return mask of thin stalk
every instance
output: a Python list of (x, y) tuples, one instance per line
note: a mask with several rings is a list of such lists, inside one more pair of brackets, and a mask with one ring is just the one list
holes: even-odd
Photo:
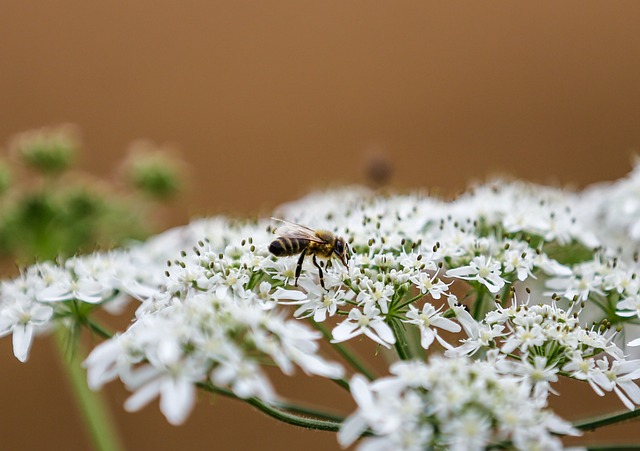
[(56, 347), (71, 389), (75, 398), (77, 407), (81, 412), (81, 416), (85, 424), (85, 429), (89, 436), (93, 449), (100, 451), (120, 451), (124, 448), (107, 405), (101, 394), (91, 391), (87, 385), (85, 372), (81, 366), (82, 358), (80, 357), (82, 349), (81, 343), (78, 343), (72, 355), (67, 354), (67, 331), (62, 328), (57, 328), (54, 334)]
[(85, 318), (82, 322), (89, 329), (101, 337), (107, 339), (113, 338), (113, 333), (104, 328), (104, 327), (88, 318)]
[(340, 423), (344, 421), (344, 417), (336, 414), (327, 412), (311, 407), (304, 406), (295, 404), (288, 402), (278, 402), (273, 405), (282, 410), (288, 411), (294, 413), (305, 415), (313, 417), (320, 419), (329, 420), (335, 421)]
[[(352, 367), (370, 380), (376, 379), (374, 373), (366, 367), (362, 361), (347, 348), (343, 345), (339, 343), (333, 343), (332, 347), (338, 351), (342, 356)], [(315, 321), (311, 321), (312, 325), (323, 334), (324, 338), (330, 341), (332, 338), (330, 331), (321, 323)]]
[(269, 416), (288, 424), (314, 430), (318, 430), (335, 432), (339, 431), (342, 423), (330, 420), (322, 420), (309, 417), (304, 417), (278, 409), (266, 403), (258, 398), (253, 397), (246, 400), (248, 403)]
[(575, 422), (573, 426), (581, 430), (594, 430), (597, 428), (617, 423), (635, 418), (640, 416), (640, 408), (632, 411), (627, 411), (619, 413), (605, 415), (597, 418)]
[(406, 330), (407, 334), (406, 335), (410, 351), (410, 353), (414, 358), (419, 357), (423, 360), (426, 355), (426, 351), (422, 348), (421, 343), (421, 337), (419, 327), (413, 326), (409, 326)]
[(503, 306), (509, 301), (511, 297), (510, 294), (511, 294), (512, 282), (508, 283), (506, 283), (502, 290), (500, 294), (500, 305)]
[(341, 387), (347, 390), (348, 392), (350, 389), (349, 382), (343, 379), (330, 379), (334, 382)]
[[(334, 419), (321, 419), (303, 416), (292, 413), (291, 405), (289, 405), (289, 412), (283, 410), (275, 406), (269, 404), (256, 397), (245, 399), (240, 398), (228, 389), (221, 388), (209, 383), (199, 383), (198, 386), (208, 391), (220, 394), (228, 397), (245, 401), (267, 415), (285, 423), (309, 429), (336, 432), (339, 430), (343, 419), (334, 416)], [(296, 410), (305, 409), (296, 406)]]
[(399, 320), (392, 319), (389, 324), (393, 331), (396, 341), (395, 345), (396, 351), (401, 360), (409, 360), (412, 358), (411, 354), (411, 350), (407, 341), (407, 338), (404, 332), (402, 324)]
[(394, 306), (394, 311), (398, 311), (404, 307), (426, 296), (426, 294), (421, 293), (417, 295), (396, 306)]
[(480, 318), (484, 311), (484, 302), (487, 297), (486, 294), (486, 290), (481, 287), (483, 286), (479, 286), (474, 290), (476, 293), (476, 298), (474, 301), (472, 308), (472, 316), (477, 322), (482, 318)]

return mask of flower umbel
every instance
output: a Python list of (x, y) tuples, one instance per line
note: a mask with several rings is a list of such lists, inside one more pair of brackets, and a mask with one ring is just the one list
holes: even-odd
[[(339, 444), (349, 446), (364, 436), (360, 449), (561, 449), (563, 435), (577, 435), (577, 430), (549, 410), (548, 396), (562, 396), (556, 385), (560, 376), (587, 382), (598, 396), (613, 391), (632, 412), (640, 403), (640, 361), (632, 355), (640, 341), (636, 323), (640, 313), (640, 263), (625, 249), (608, 248), (601, 243), (625, 243), (619, 234), (636, 228), (632, 217), (615, 222), (609, 207), (593, 201), (598, 192), (579, 193), (515, 182), (481, 185), (450, 203), (416, 194), (383, 196), (354, 188), (315, 194), (280, 207), (274, 215), (324, 230), (343, 238), (353, 252), (340, 258), (304, 259), (304, 242), (297, 243), (298, 255), (271, 255), (268, 250), (274, 226), (268, 220), (237, 220), (221, 217), (199, 220), (125, 249), (34, 265), (0, 286), (0, 335), (13, 335), (15, 357), (25, 362), (35, 335), (60, 325), (86, 326), (106, 337), (91, 313), (102, 308), (115, 312), (134, 298), (139, 303), (133, 323), (96, 347), (85, 361), (90, 386), (95, 389), (118, 378), (132, 393), (124, 406), (135, 411), (158, 397), (162, 413), (172, 425), (186, 422), (201, 388), (248, 402), (275, 418), (309, 428), (338, 431)], [(271, 380), (275, 369), (288, 376), (298, 372), (332, 380), (351, 392), (358, 409), (346, 419), (286, 402)], [(389, 376), (379, 377), (368, 366), (379, 353), (389, 359)], [(363, 340), (375, 347), (356, 356), (350, 344)], [(324, 356), (330, 346), (339, 352), (341, 363)], [(628, 180), (620, 183), (617, 194), (624, 197)]]

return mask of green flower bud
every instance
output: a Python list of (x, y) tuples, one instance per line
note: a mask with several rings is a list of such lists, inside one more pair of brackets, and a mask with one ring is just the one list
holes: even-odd
[(131, 154), (125, 165), (125, 171), (128, 181), (137, 189), (159, 200), (166, 200), (173, 196), (181, 189), (182, 184), (181, 167), (183, 163), (171, 155), (166, 150), (157, 148), (150, 143), (146, 142), (137, 142), (132, 147)]
[(66, 125), (27, 131), (15, 136), (10, 145), (12, 152), (25, 164), (44, 174), (53, 175), (63, 172), (70, 166), (76, 153), (80, 147), (78, 134), (74, 126)]

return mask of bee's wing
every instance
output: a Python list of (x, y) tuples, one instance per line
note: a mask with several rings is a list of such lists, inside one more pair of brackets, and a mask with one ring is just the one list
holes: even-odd
[(305, 226), (295, 223), (276, 218), (270, 218), (276, 221), (283, 223), (283, 225), (277, 228), (274, 232), (277, 235), (289, 238), (303, 239), (320, 243), (325, 243), (325, 241), (318, 237), (314, 230)]

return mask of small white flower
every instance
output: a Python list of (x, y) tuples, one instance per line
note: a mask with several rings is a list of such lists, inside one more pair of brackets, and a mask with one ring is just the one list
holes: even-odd
[(491, 293), (497, 293), (505, 285), (505, 281), (501, 276), (501, 263), (481, 255), (473, 258), (469, 265), (451, 269), (446, 272), (446, 276), (476, 281), (486, 286)]
[(604, 358), (596, 361), (596, 369), (590, 375), (590, 380), (600, 388), (606, 391), (614, 391), (629, 410), (634, 410), (636, 405), (640, 405), (640, 388), (633, 381), (640, 378), (640, 360), (624, 361), (619, 361), (615, 360), (610, 363)]
[(522, 353), (526, 353), (530, 347), (539, 346), (543, 345), (547, 339), (542, 327), (538, 324), (530, 324), (530, 327), (524, 327), (520, 325), (516, 325), (515, 330), (507, 336), (501, 348), (501, 351), (506, 354), (510, 354), (518, 347)]
[(636, 316), (640, 319), (640, 293), (627, 297), (621, 301), (619, 301), (616, 307), (616, 315), (622, 317), (629, 317)]
[(603, 294), (601, 289), (603, 280), (601, 275), (596, 272), (594, 267), (591, 263), (583, 265), (576, 269), (570, 277), (564, 278), (556, 278), (548, 280), (546, 284), (547, 286), (562, 296), (571, 300), (575, 298), (581, 301), (586, 301), (591, 293)]
[(552, 366), (548, 366), (547, 358), (543, 356), (535, 356), (532, 363), (526, 356), (519, 361), (512, 361), (514, 365), (511, 365), (509, 373), (516, 376), (520, 376), (527, 380), (533, 388), (533, 393), (536, 398), (546, 398), (549, 392), (557, 394), (551, 387), (550, 383), (558, 380), (557, 374), (559, 369)]
[(371, 280), (367, 280), (360, 285), (361, 289), (356, 298), (356, 302), (361, 305), (364, 304), (372, 304), (377, 306), (383, 314), (388, 314), (388, 304), (390, 303), (395, 291), (393, 286), (384, 284), (381, 282), (372, 282)]
[(429, 293), (434, 299), (439, 300), (441, 296), (446, 295), (449, 287), (451, 283), (447, 284), (445, 283), (437, 277), (437, 273), (431, 276), (427, 273), (421, 271), (409, 278), (422, 294)]
[(469, 410), (453, 418), (444, 424), (442, 430), (444, 437), (444, 441), (447, 445), (447, 449), (458, 451), (463, 451), (484, 450), (491, 436), (491, 423), (488, 417), (475, 410)]
[(363, 334), (379, 344), (389, 348), (396, 340), (390, 327), (385, 323), (383, 318), (380, 314), (380, 310), (373, 306), (373, 304), (365, 304), (363, 312), (356, 308), (351, 309), (349, 313), (348, 318), (336, 326), (332, 332), (333, 338), (332, 343), (337, 343), (346, 341)]
[(446, 348), (451, 348), (451, 346), (439, 336), (435, 328), (439, 328), (451, 332), (459, 332), (461, 329), (460, 325), (444, 317), (429, 303), (425, 303), (421, 311), (412, 305), (409, 306), (410, 310), (406, 313), (407, 320), (403, 320), (404, 323), (415, 324), (419, 326), (421, 337), (421, 346), (427, 350), (435, 338)]
[(125, 401), (125, 409), (129, 411), (137, 411), (143, 407), (156, 397), (160, 396), (160, 408), (167, 420), (174, 425), (178, 425), (183, 423), (192, 409), (195, 403), (195, 387), (192, 380), (187, 376), (179, 374), (164, 374), (160, 372), (147, 371), (152, 367), (148, 366), (137, 370), (145, 373), (145, 380), (139, 384), (129, 384), (129, 388), (137, 391)]
[(534, 260), (535, 252), (532, 250), (514, 249), (510, 249), (505, 252), (503, 257), (504, 261), (504, 273), (507, 274), (515, 272), (518, 280), (523, 281), (531, 277), (536, 278), (533, 274)]
[(221, 362), (219, 366), (213, 370), (211, 377), (213, 382), (221, 386), (229, 385), (232, 391), (241, 398), (245, 399), (255, 396), (265, 400), (275, 400), (275, 393), (268, 379), (256, 364), (246, 359), (230, 356), (231, 358)]
[(471, 330), (472, 334), (467, 339), (461, 340), (463, 344), (455, 348), (446, 350), (444, 355), (451, 357), (469, 356), (472, 355), (482, 348), (489, 348), (493, 346), (496, 339), (505, 335), (504, 326), (498, 324), (491, 326), (483, 323), (479, 323), (476, 328)]
[(32, 302), (26, 297), (19, 297), (13, 299), (8, 303), (2, 306), (0, 310), (0, 337), (12, 334), (13, 352), (16, 358), (22, 362), (27, 360), (34, 336), (34, 334), (37, 330), (45, 327), (53, 314), (53, 310), (51, 307)]
[(103, 301), (108, 290), (109, 292), (111, 287), (106, 287), (95, 279), (87, 278), (76, 280), (68, 273), (65, 278), (62, 278), (40, 291), (37, 295), (37, 300), (43, 302), (51, 302), (66, 301), (74, 299), (93, 304), (99, 303)]

